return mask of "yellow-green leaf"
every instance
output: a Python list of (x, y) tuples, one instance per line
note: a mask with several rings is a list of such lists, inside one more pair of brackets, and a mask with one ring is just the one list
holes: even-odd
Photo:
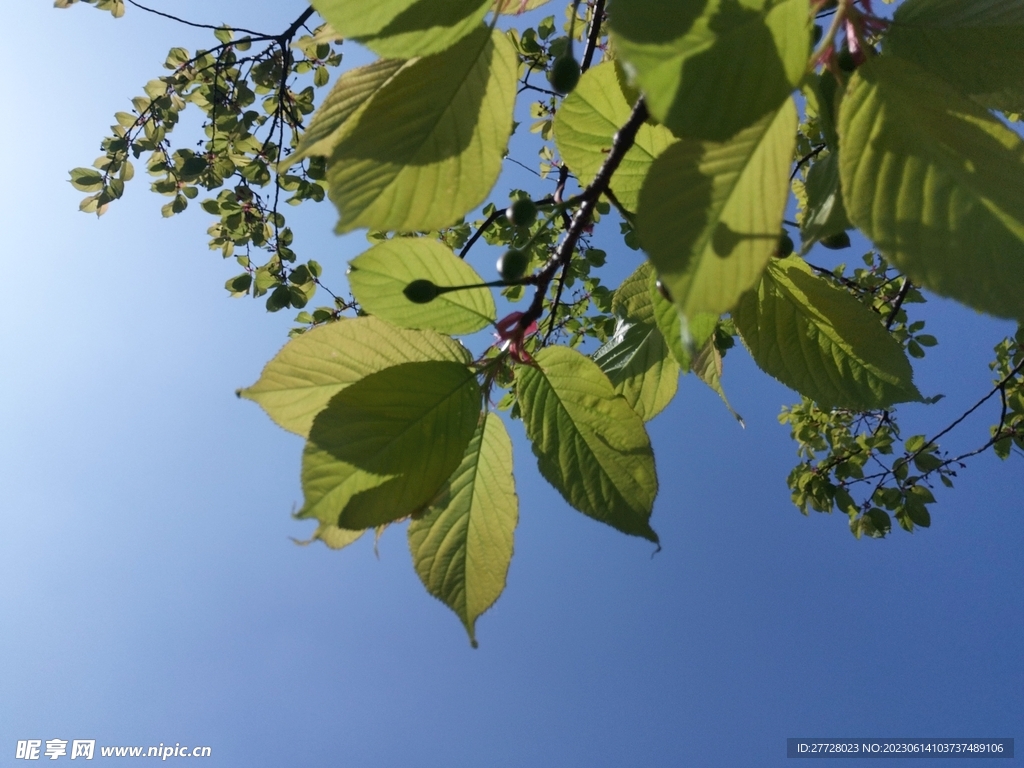
[[(553, 127), (556, 146), (563, 159), (584, 185), (594, 178), (607, 158), (615, 134), (629, 118), (633, 105), (628, 102), (619, 85), (614, 62), (606, 62), (585, 72), (576, 88), (563, 101), (556, 114)], [(634, 144), (626, 154), (611, 180), (610, 188), (621, 204), (629, 211), (635, 211), (643, 183), (652, 162), (676, 139), (668, 129), (659, 125), (643, 124), (638, 131)]]
[(402, 363), (438, 360), (469, 364), (469, 352), (455, 340), (434, 332), (400, 329), (371, 316), (343, 320), (310, 330), (290, 341), (266, 366), (255, 384), (238, 392), (239, 396), (257, 402), (278, 425), (303, 437), (307, 436), (316, 416), (339, 391), (373, 373)]
[(423, 516), (409, 522), (408, 539), (416, 571), (428, 591), (447, 605), (459, 616), (466, 628), (472, 644), (476, 647), (475, 622), (499, 597), (505, 586), (507, 573), (513, 552), (513, 535), (518, 519), (518, 504), (512, 471), (512, 444), (499, 416), (488, 412), (481, 421), (467, 448), (461, 463)]
[(407, 328), (428, 328), (448, 334), (466, 334), (482, 329), (495, 320), (496, 312), (492, 294), (489, 288), (454, 291), (441, 294), (428, 303), (414, 303), (403, 294), (405, 287), (414, 280), (427, 279), (440, 286), (473, 285), (483, 283), (482, 279), (472, 267), (458, 257), (445, 245), (427, 238), (396, 238), (378, 244), (350, 262), (349, 281), (352, 292), (363, 310), (393, 324)]
[(678, 136), (722, 142), (779, 108), (805, 75), (810, 47), (810, 12), (808, 0), (708, 0), (704, 2), (672, 0), (620, 0), (610, 6), (612, 37), (616, 51), (645, 93), (651, 113)]
[(835, 287), (813, 273), (800, 257), (773, 260), (757, 289), (746, 294), (734, 314), (734, 320), (743, 340), (757, 364), (767, 373), (826, 408), (839, 407), (861, 410), (884, 408), (900, 402), (921, 400), (921, 396), (912, 381), (912, 368), (902, 348), (888, 332), (877, 315), (844, 290)]
[(327, 524), (355, 530), (378, 526), (412, 514), (427, 505), (459, 464), (480, 418), (481, 393), (474, 374), (466, 366), (452, 362), (431, 361), (400, 364), (369, 375), (338, 393), (314, 421), (303, 456), (302, 481), (305, 502), (297, 517), (315, 518)]
[(325, 20), (332, 25), (337, 34), (363, 44), (380, 55), (406, 59), (443, 51), (478, 28), (487, 11), (493, 4), (493, 0), (375, 0), (313, 0), (312, 4)]
[(350, 130), (374, 94), (395, 76), (405, 62), (395, 59), (381, 59), (369, 65), (353, 69), (343, 73), (315, 114), (312, 120), (303, 133), (296, 151), (286, 159), (282, 167), (287, 167), (307, 156), (329, 156), (346, 131)]
[(913, 62), (946, 81), (987, 107), (1012, 112), (1024, 111), (1024, 5), (1018, 0), (908, 0), (897, 9), (883, 41), (884, 51)]
[(860, 67), (849, 83), (840, 111), (840, 170), (845, 204), (850, 220), (867, 234), (890, 262), (920, 285), (997, 316), (1024, 319), (1024, 143), (1019, 136), (951, 86), (908, 61), (879, 55)]
[(328, 162), (329, 195), (342, 214), (335, 231), (342, 233), (358, 227), (406, 231), (431, 230), (449, 226), (482, 202), (498, 177), (512, 124), (512, 110), (516, 93), (518, 61), (514, 48), (504, 35), (481, 28), (450, 49), (409, 63), (375, 94), (335, 148)]
[(657, 536), (648, 523), (658, 488), (652, 449), (642, 420), (614, 390), (607, 377), (593, 361), (573, 349), (551, 345), (536, 354), (536, 366), (519, 366), (516, 375), (516, 389), (525, 427), (542, 474), (574, 508), (623, 532), (657, 542)]
[(732, 309), (741, 294), (755, 285), (778, 242), (788, 191), (788, 173), (794, 149), (797, 115), (793, 101), (788, 99), (782, 108), (723, 144), (682, 140), (671, 146), (655, 161), (641, 192), (637, 226), (642, 244), (680, 312), (691, 319), (701, 312), (719, 315)]

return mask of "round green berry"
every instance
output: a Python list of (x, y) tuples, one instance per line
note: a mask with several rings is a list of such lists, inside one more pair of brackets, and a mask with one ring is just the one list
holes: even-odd
[(850, 49), (844, 44), (838, 52), (836, 56), (836, 63), (840, 70), (846, 73), (851, 73), (856, 69), (858, 65)]
[(536, 219), (538, 212), (537, 206), (529, 199), (522, 198), (516, 200), (506, 209), (506, 217), (511, 224), (517, 226), (530, 226)]
[(514, 249), (510, 249), (503, 254), (497, 261), (497, 270), (502, 280), (509, 282), (520, 279), (526, 272), (529, 262), (529, 258), (524, 252)]
[(421, 304), (430, 303), (439, 293), (438, 286), (431, 281), (426, 279), (418, 279), (411, 282), (404, 288), (403, 293), (408, 300), (414, 303)]
[(549, 72), (549, 81), (553, 89), (560, 94), (564, 95), (573, 91), (578, 83), (581, 76), (580, 64), (570, 55), (564, 55), (556, 58)]
[(783, 258), (787, 257), (792, 254), (795, 248), (794, 242), (787, 232), (783, 232), (780, 238), (776, 254), (778, 257)]

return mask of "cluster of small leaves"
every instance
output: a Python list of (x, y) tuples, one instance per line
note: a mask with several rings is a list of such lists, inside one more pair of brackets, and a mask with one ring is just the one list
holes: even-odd
[[(80, 208), (101, 215), (124, 191), (124, 184), (134, 176), (133, 159), (143, 158), (153, 191), (172, 199), (161, 208), (165, 218), (183, 212), (202, 191), (219, 193), (200, 202), (203, 210), (217, 218), (209, 230), (211, 248), (236, 261), (244, 271), (224, 284), (231, 295), (265, 296), (268, 311), (304, 307), (316, 292), (322, 268), (316, 261), (298, 263), (281, 203), (296, 205), (308, 200), (324, 200), (325, 159), (315, 156), (284, 170), (277, 165), (297, 144), (303, 122), (314, 109), (315, 89), (328, 84), (330, 68), (339, 66), (342, 56), (331, 44), (332, 34), (326, 25), (296, 38), (302, 23), (279, 36), (239, 34), (226, 27), (215, 30), (218, 45), (192, 54), (183, 48), (171, 49), (164, 65), (171, 73), (150, 81), (129, 112), (118, 112), (112, 135), (102, 141), (103, 154), (91, 168), (75, 168), (70, 175), (75, 188), (88, 193)], [(203, 136), (196, 149), (172, 144), (172, 133), (189, 105), (201, 113)], [(308, 77), (313, 83), (299, 89), (297, 78)]]
[[(92, 5), (99, 10), (107, 11), (111, 13), (114, 18), (119, 18), (124, 15), (125, 9), (125, 4), (124, 0), (84, 0), (85, 3)], [(80, 0), (54, 0), (54, 6), (58, 8), (69, 8)]]
[(994, 452), (1000, 458), (1006, 460), (1015, 450), (1019, 455), (1024, 456), (1024, 372), (1024, 326), (1019, 326), (1015, 335), (1005, 339), (995, 347), (996, 359), (990, 366), (997, 376), (997, 384), (1001, 401), (1000, 421), (991, 428)]

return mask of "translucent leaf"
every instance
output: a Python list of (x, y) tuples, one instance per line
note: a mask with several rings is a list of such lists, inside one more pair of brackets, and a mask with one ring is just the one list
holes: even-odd
[(1024, 110), (1024, 5), (1018, 0), (909, 0), (897, 9), (883, 43), (885, 52), (913, 62), (943, 79), (989, 108), (1018, 112)]
[(314, 0), (312, 5), (340, 36), (361, 43), (380, 55), (405, 59), (439, 52), (448, 48), (478, 28), (493, 0), (382, 0)]
[(423, 516), (410, 522), (408, 536), (415, 569), (428, 591), (447, 605), (459, 616), (466, 628), (472, 644), (476, 647), (475, 622), (499, 597), (505, 586), (507, 573), (513, 552), (513, 535), (518, 519), (518, 504), (512, 470), (512, 444), (499, 416), (489, 413), (484, 416), (470, 442), (461, 463)]
[(767, 373), (826, 408), (839, 407), (861, 410), (885, 408), (899, 402), (920, 401), (921, 396), (912, 382), (912, 368), (901, 347), (883, 326), (880, 318), (851, 295), (813, 274), (805, 262), (796, 256), (771, 262), (757, 290), (746, 293), (734, 314), (736, 325), (755, 362)]
[(623, 395), (629, 405), (646, 422), (662, 411), (676, 394), (679, 374), (679, 365), (673, 357), (663, 336), (653, 323), (632, 323), (620, 319), (611, 338), (595, 352), (593, 358), (608, 377), (617, 392)]
[(805, 185), (807, 202), (801, 221), (802, 250), (806, 253), (814, 243), (847, 230), (850, 226), (842, 199), (837, 152), (830, 152), (812, 164), (808, 171)]
[[(615, 134), (629, 118), (632, 108), (619, 86), (614, 62), (607, 62), (592, 68), (583, 75), (578, 85), (563, 101), (556, 114), (553, 127), (556, 146), (564, 161), (584, 185), (593, 179), (607, 158)], [(645, 124), (640, 127), (633, 146), (626, 154), (611, 181), (610, 188), (626, 210), (635, 211), (641, 187), (653, 160), (675, 141), (675, 137), (663, 126)]]
[[(652, 269), (649, 276), (648, 293), (651, 297), (655, 323), (684, 374), (690, 372), (694, 357), (714, 332), (720, 316), (714, 313), (698, 313), (689, 319), (683, 318), (675, 304), (666, 299), (659, 288), (657, 275)], [(685, 338), (683, 325), (685, 322)]]
[(330, 549), (339, 550), (352, 544), (364, 534), (367, 530), (351, 530), (324, 523), (320, 523), (308, 541), (296, 541), (303, 546), (318, 540), (322, 542)]
[(371, 374), (402, 363), (436, 360), (469, 364), (470, 354), (458, 342), (434, 332), (399, 329), (372, 316), (343, 320), (313, 329), (291, 340), (266, 366), (256, 384), (238, 391), (239, 396), (257, 402), (278, 425), (303, 437), (307, 436), (316, 416), (339, 391)]
[(496, 312), (491, 290), (487, 288), (456, 291), (441, 294), (428, 303), (413, 303), (402, 293), (409, 283), (418, 279), (428, 279), (439, 286), (474, 285), (484, 282), (474, 269), (456, 256), (446, 245), (426, 238), (396, 238), (377, 245), (350, 262), (349, 283), (355, 297), (365, 311), (398, 326), (409, 328), (430, 328), (447, 334), (466, 334), (482, 329), (495, 320)]
[(429, 503), (459, 464), (478, 423), (482, 396), (472, 370), (455, 362), (434, 361), (407, 363), (376, 372), (340, 391), (315, 418), (303, 456), (302, 481), (305, 503), (297, 516), (355, 530), (378, 526), (415, 513)]
[(328, 162), (329, 194), (342, 215), (335, 231), (342, 233), (358, 227), (406, 231), (446, 228), (483, 201), (498, 176), (511, 127), (517, 80), (518, 60), (513, 46), (502, 34), (481, 29), (449, 50), (409, 63), (375, 94), (354, 125), (339, 142)]
[(642, 420), (614, 390), (607, 377), (593, 361), (573, 349), (551, 345), (536, 354), (536, 366), (522, 366), (517, 369), (516, 388), (525, 428), (542, 474), (574, 508), (623, 532), (657, 542), (657, 536), (648, 523), (657, 490), (653, 453)]
[(848, 218), (871, 238), (887, 259), (918, 284), (996, 316), (1024, 318), (1024, 141), (981, 107), (914, 64), (880, 55), (860, 67), (850, 82), (840, 112), (840, 170)]
[(797, 115), (793, 101), (789, 99), (777, 113), (768, 116), (724, 144), (682, 140), (671, 146), (654, 163), (641, 192), (637, 223), (641, 242), (677, 307), (689, 319), (704, 311), (718, 315), (731, 309), (744, 291), (754, 286), (777, 245), (788, 192), (788, 177), (794, 149)]
[(693, 371), (700, 379), (719, 396), (730, 413), (741, 425), (745, 426), (743, 419), (732, 407), (724, 391), (721, 381), (723, 370), (722, 355), (714, 343), (714, 339), (709, 338), (695, 357), (693, 361)]
[(329, 156), (346, 131), (350, 130), (373, 95), (391, 79), (405, 62), (394, 59), (381, 59), (369, 65), (351, 70), (342, 74), (302, 135), (296, 151), (285, 160), (284, 169), (308, 155)]
[(500, 13), (505, 14), (517, 15), (528, 10), (532, 10), (541, 6), (550, 0), (501, 0)]
[(805, 75), (809, 55), (811, 26), (808, 0), (712, 0), (682, 3), (678, 0), (636, 0), (611, 4), (612, 39), (617, 53), (645, 93), (651, 113), (679, 137), (724, 141), (779, 108)]

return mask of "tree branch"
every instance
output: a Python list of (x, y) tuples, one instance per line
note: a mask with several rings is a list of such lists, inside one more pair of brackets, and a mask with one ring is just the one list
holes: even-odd
[(525, 329), (538, 320), (543, 312), (544, 299), (554, 275), (570, 261), (576, 245), (586, 226), (591, 222), (594, 209), (599, 197), (607, 190), (612, 176), (635, 141), (637, 132), (649, 116), (645, 102), (642, 98), (637, 101), (628, 120), (615, 135), (610, 152), (593, 180), (580, 195), (580, 205), (573, 217), (565, 237), (552, 257), (537, 275), (537, 290), (530, 306), (519, 320), (519, 327)]

